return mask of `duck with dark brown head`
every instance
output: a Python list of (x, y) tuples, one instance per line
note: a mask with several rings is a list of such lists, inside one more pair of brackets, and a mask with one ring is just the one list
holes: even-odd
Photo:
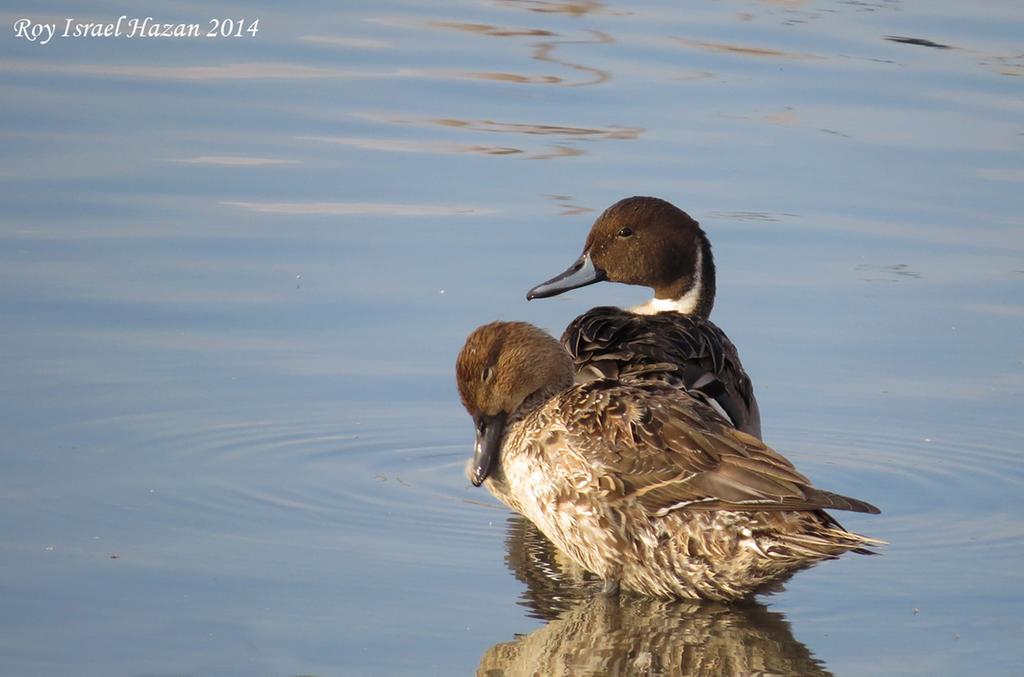
[(653, 299), (629, 309), (607, 306), (593, 308), (571, 322), (561, 338), (574, 360), (578, 380), (598, 378), (656, 380), (686, 389), (705, 400), (738, 429), (761, 438), (760, 414), (751, 381), (745, 372), (736, 349), (725, 333), (709, 319), (716, 296), (716, 273), (710, 242), (698, 222), (669, 202), (655, 197), (630, 197), (617, 202), (602, 213), (593, 224), (579, 259), (561, 274), (529, 290), (527, 299), (546, 298), (604, 280), (648, 287), (654, 291)]

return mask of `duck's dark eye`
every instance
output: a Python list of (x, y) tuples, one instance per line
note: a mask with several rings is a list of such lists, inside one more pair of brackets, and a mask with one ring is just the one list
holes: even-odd
[(485, 383), (493, 378), (493, 367), (487, 367), (482, 373), (481, 377), (481, 381)]
[(632, 229), (628, 227), (623, 227), (617, 233), (618, 237), (626, 238), (630, 237), (633, 233)]

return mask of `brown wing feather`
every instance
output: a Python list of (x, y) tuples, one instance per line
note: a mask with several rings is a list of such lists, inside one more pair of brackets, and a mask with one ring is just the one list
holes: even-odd
[(668, 312), (651, 315), (640, 315), (611, 306), (594, 308), (573, 320), (562, 335), (562, 343), (573, 357), (580, 380), (595, 378), (655, 380), (700, 391), (718, 402), (729, 415), (735, 427), (760, 437), (760, 419), (751, 381), (744, 370), (737, 351), (724, 332), (709, 320), (697, 316)]
[(600, 467), (616, 478), (608, 484), (621, 488), (620, 500), (637, 500), (651, 515), (663, 515), (673, 510), (806, 510), (831, 509), (878, 513), (878, 509), (865, 502), (814, 488), (785, 458), (754, 437), (733, 428), (704, 403), (681, 390), (654, 383), (624, 383), (602, 380), (575, 387), (560, 396), (558, 406), (565, 419), (568, 444), (594, 467)]

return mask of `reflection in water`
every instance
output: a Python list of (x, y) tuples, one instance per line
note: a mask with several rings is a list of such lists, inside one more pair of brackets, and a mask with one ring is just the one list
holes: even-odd
[(289, 164), (299, 164), (297, 160), (257, 157), (233, 156), (194, 156), (194, 157), (172, 160), (175, 162), (185, 164), (215, 165), (224, 166), (259, 166)]
[(564, 79), (560, 77), (552, 75), (529, 75), (517, 73), (501, 72), (464, 72), (460, 76), (471, 79), (477, 79), (490, 80), (520, 84), (562, 85), (566, 83)]
[[(566, 141), (585, 140), (636, 140), (646, 129), (635, 127), (621, 127), (613, 125), (606, 127), (581, 127), (541, 124), (499, 122), (491, 120), (472, 120), (453, 118), (408, 118), (370, 114), (356, 114), (360, 118), (392, 124), (425, 126), (430, 125), (471, 132), (563, 137)], [(474, 153), (492, 156), (516, 156), (534, 160), (544, 160), (580, 156), (586, 153), (584, 149), (562, 143), (549, 144), (541, 148), (529, 149), (508, 145), (497, 146), (479, 143), (462, 143), (400, 139), (387, 139), (363, 137), (301, 136), (299, 140), (338, 144), (379, 151), (415, 152), (450, 154), (455, 153)]]
[(392, 152), (447, 154), (466, 153), (476, 153), (486, 155), (515, 155), (524, 153), (522, 149), (506, 146), (490, 146), (478, 144), (465, 144), (399, 139), (387, 139), (364, 137), (299, 136), (298, 140), (335, 144), (370, 150)]
[(810, 0), (761, 0), (762, 3), (772, 5), (781, 6), (787, 9), (797, 9), (809, 4)]
[(533, 54), (533, 58), (542, 61), (558, 64), (587, 74), (591, 76), (588, 80), (566, 84), (573, 86), (583, 86), (603, 83), (611, 79), (611, 74), (607, 71), (571, 62), (554, 57), (553, 53), (558, 45), (569, 44), (590, 44), (594, 43), (607, 44), (614, 43), (614, 39), (608, 34), (591, 29), (589, 33), (594, 36), (595, 40), (554, 41), (536, 44)]
[(796, 125), (800, 124), (800, 119), (793, 110), (792, 107), (787, 106), (781, 111), (763, 116), (763, 119), (768, 123), (780, 125)]
[(526, 520), (516, 515), (509, 520), (507, 540), (507, 562), (517, 577), (527, 585), (523, 600), (535, 616), (549, 621), (545, 626), (514, 641), (495, 645), (482, 656), (477, 675), (588, 675), (627, 674), (714, 675), (771, 674), (830, 675), (804, 644), (796, 641), (784, 616), (756, 603), (733, 604), (660, 600), (624, 595), (617, 599), (599, 594), (600, 583), (559, 556), (555, 548)]
[(200, 81), (219, 80), (299, 80), (333, 78), (373, 77), (377, 74), (340, 68), (321, 67), (302, 64), (266, 62), (184, 66), (156, 65), (94, 64), (74, 62), (43, 63), (26, 60), (0, 60), (0, 70), (23, 75), (69, 75), (107, 78), (120, 77), (153, 81), (168, 80)]
[(522, 9), (532, 12), (548, 14), (557, 13), (568, 14), (574, 16), (583, 16), (589, 14), (605, 13), (607, 9), (604, 4), (598, 0), (582, 0), (562, 2), (550, 0), (499, 0), (498, 4)]
[(551, 151), (546, 153), (540, 153), (529, 156), (528, 159), (544, 160), (568, 157), (574, 157), (582, 155), (586, 152), (581, 149), (562, 145), (550, 146)]
[[(570, 81), (554, 75), (533, 76), (506, 72), (465, 72), (464, 77), (478, 79), (486, 79), (527, 84), (553, 84), (567, 86), (584, 86), (604, 83), (612, 78), (609, 72), (558, 58), (553, 54), (559, 45), (576, 44), (611, 44), (616, 41), (606, 33), (594, 30), (589, 30), (592, 40), (552, 40), (534, 43), (532, 54), (533, 59), (566, 67), (587, 74), (587, 79), (579, 81)], [(432, 28), (455, 30), (494, 37), (553, 37), (558, 34), (542, 29), (521, 29), (503, 28), (487, 24), (471, 23), (451, 21), (430, 21), (425, 24)]]
[(513, 515), (508, 518), (506, 538), (506, 563), (517, 579), (527, 585), (522, 595), (521, 603), (527, 607), (529, 615), (538, 619), (551, 621), (597, 594), (602, 589), (601, 581), (564, 555), (528, 520), (518, 515)]
[(952, 46), (935, 42), (927, 39), (901, 36), (893, 36), (885, 36), (884, 40), (912, 45), (929, 47), (939, 49), (953, 49)]
[(500, 133), (512, 133), (530, 135), (551, 135), (580, 138), (607, 140), (636, 140), (646, 129), (637, 127), (623, 127), (612, 125), (605, 127), (582, 127), (542, 124), (498, 122), (491, 120), (473, 120), (453, 118), (411, 118), (381, 117), (369, 114), (361, 116), (371, 120), (391, 122), (397, 124), (428, 124), (456, 128), (462, 128), (474, 131)]
[[(778, 215), (770, 213), (758, 211), (735, 211), (712, 211), (708, 212), (708, 219), (714, 219), (750, 222), (764, 222), (768, 223), (781, 222), (783, 219)], [(780, 215), (788, 217), (797, 216), (796, 214), (787, 213)]]
[(555, 36), (553, 32), (543, 29), (521, 29), (503, 28), (487, 24), (459, 22), (453, 21), (429, 21), (426, 25), (436, 28), (451, 29), (473, 33), (477, 33), (494, 37), (512, 37), (531, 36), (536, 37)]
[(308, 35), (299, 37), (300, 41), (316, 44), (353, 49), (379, 49), (389, 47), (389, 43), (385, 41), (360, 37), (342, 36)]
[(533, 160), (543, 160), (579, 156), (585, 154), (584, 150), (559, 144), (549, 145), (546, 151), (540, 151), (527, 154), (525, 150), (509, 146), (493, 146), (478, 144), (464, 144), (395, 139), (384, 139), (349, 137), (311, 137), (296, 137), (300, 140), (337, 144), (371, 150), (419, 153), (449, 154), (470, 153), (493, 156), (507, 156), (514, 155)]
[(679, 37), (675, 37), (675, 40), (685, 46), (703, 51), (714, 53), (735, 54), (745, 56), (749, 56), (807, 61), (822, 61), (824, 57), (813, 54), (788, 52), (772, 49), (737, 45), (728, 43), (708, 42)]
[(1024, 52), (1008, 55), (996, 55), (984, 56), (979, 60), (979, 64), (991, 68), (998, 74), (1007, 76), (1016, 77), (1024, 76)]
[(987, 54), (974, 49), (967, 49), (946, 44), (925, 38), (916, 38), (898, 35), (888, 35), (884, 38), (890, 42), (896, 42), (906, 45), (912, 45), (920, 47), (930, 47), (934, 49), (948, 49), (974, 55), (978, 58), (978, 65), (992, 70), (999, 75), (1007, 75), (1013, 77), (1024, 75), (1024, 65), (1022, 61), (1024, 53), (1010, 54)]
[(573, 197), (569, 195), (547, 195), (546, 197), (558, 203), (561, 210), (558, 216), (571, 216), (596, 211), (593, 208), (572, 204)]
[(494, 214), (494, 210), (472, 206), (456, 205), (381, 203), (349, 202), (265, 202), (243, 201), (223, 201), (221, 204), (259, 213), (306, 215), (323, 215), (338, 216), (343, 215), (394, 216), (417, 217), (472, 215)]
[(859, 272), (871, 273), (871, 277), (863, 277), (862, 280), (869, 282), (895, 282), (902, 278), (921, 278), (921, 273), (910, 268), (908, 264), (903, 263), (885, 265), (859, 264), (854, 269)]

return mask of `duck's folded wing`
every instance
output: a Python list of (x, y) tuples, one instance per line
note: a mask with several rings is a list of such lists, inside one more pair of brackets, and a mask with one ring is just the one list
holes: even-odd
[(658, 517), (674, 510), (814, 510), (823, 508), (873, 513), (880, 511), (866, 502), (817, 489), (782, 456), (754, 437), (737, 430), (718, 418), (705, 404), (682, 391), (655, 384), (628, 384), (599, 381), (572, 390), (571, 397), (577, 401), (563, 403), (574, 417), (566, 424), (572, 447), (585, 457), (589, 466), (602, 470), (605, 485), (614, 488), (615, 500), (638, 502), (649, 513)]
[(614, 307), (597, 307), (576, 318), (563, 333), (562, 342), (574, 359), (579, 382), (595, 378), (658, 380), (698, 392), (719, 406), (736, 428), (760, 437), (759, 413), (751, 382), (744, 370), (737, 351), (724, 332), (708, 319), (671, 312), (648, 315), (639, 315)]

